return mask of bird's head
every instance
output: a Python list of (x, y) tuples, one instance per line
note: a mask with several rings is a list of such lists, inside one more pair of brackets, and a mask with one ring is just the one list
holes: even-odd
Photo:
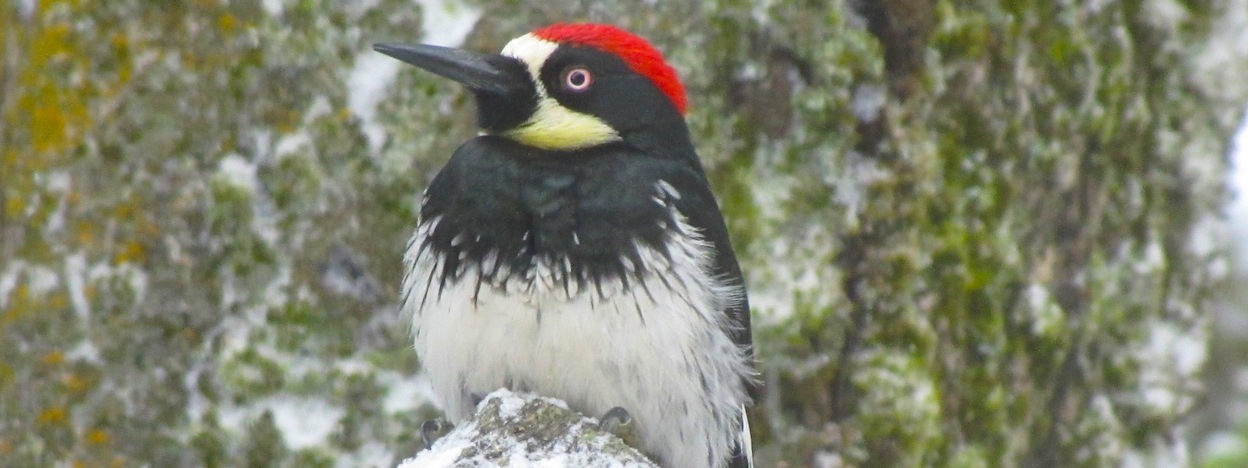
[(400, 60), (461, 83), (475, 94), (478, 104), (478, 123), (484, 133), (507, 137), (522, 144), (547, 150), (575, 150), (620, 141), (646, 144), (655, 140), (688, 139), (684, 116), (687, 104), (684, 89), (675, 71), (666, 62), (659, 51), (644, 39), (614, 26), (582, 23), (578, 24), (556, 24), (532, 31), (509, 42), (499, 54), (483, 54), (424, 44), (375, 44), (375, 50)]

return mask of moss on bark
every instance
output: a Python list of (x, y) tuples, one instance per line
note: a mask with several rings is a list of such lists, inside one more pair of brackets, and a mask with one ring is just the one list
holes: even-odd
[[(832, 461), (858, 466), (1100, 466), (1133, 455), (1186, 454), (1178, 428), (1197, 397), (1209, 291), (1219, 280), (1220, 251), (1192, 239), (1223, 199), (1224, 145), (1243, 82), (1207, 83), (1193, 64), (1224, 4), (1215, 1), (1099, 2), (1060, 6), (1047, 2), (990, 0), (565, 2), (477, 0), (454, 6), (481, 10), (466, 47), (495, 51), (511, 37), (551, 21), (590, 20), (618, 23), (651, 38), (678, 68), (692, 97), (689, 120), (749, 277), (766, 391), (752, 412), (760, 463)], [(400, 71), (374, 108), (352, 99), (368, 61), (370, 42), (420, 39), (422, 30), (446, 27), (406, 0), (359, 3), (322, 0), (214, 2), (10, 2), (0, 9), (0, 163), (0, 459), (34, 467), (61, 462), (233, 466), (272, 455), (317, 465), (406, 458), (420, 421), (436, 413), (412, 385), (419, 368), (395, 308), (402, 249), (415, 221), (415, 196), (458, 143), (473, 135), (470, 97), (451, 84), (411, 70)], [(292, 444), (291, 409), (309, 409), (326, 422), (317, 448)]]

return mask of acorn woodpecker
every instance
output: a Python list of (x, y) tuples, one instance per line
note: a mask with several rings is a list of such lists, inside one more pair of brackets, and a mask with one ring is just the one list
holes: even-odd
[(632, 420), (639, 447), (666, 467), (752, 466), (748, 425), (744, 411), (754, 379), (750, 317), (743, 279), (722, 217), (685, 123), (686, 96), (676, 73), (648, 41), (616, 27), (600, 24), (553, 24), (511, 40), (499, 54), (481, 54), (424, 44), (375, 44), (374, 50), (463, 84), (477, 99), (480, 135), (461, 145), (423, 193), (419, 224), (405, 252), (402, 309), (410, 318), (416, 349), (450, 420), (471, 415), (476, 398), (502, 387), (560, 398), (582, 413), (599, 416), (623, 407)]

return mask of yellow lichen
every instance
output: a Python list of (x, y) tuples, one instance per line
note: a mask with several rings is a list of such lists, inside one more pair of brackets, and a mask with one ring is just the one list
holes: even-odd
[(139, 241), (131, 240), (122, 244), (122, 245), (115, 256), (114, 261), (119, 264), (142, 261), (145, 257), (145, 250)]
[[(73, 136), (87, 124), (87, 109), (81, 98), (80, 90), (57, 82), (66, 75), (65, 64), (76, 55), (69, 23), (53, 23), (42, 29), (32, 39), (29, 66), (25, 69), (21, 79), (23, 87), (29, 91), (22, 96), (15, 111), (20, 115), (28, 116), (31, 147), (37, 152), (65, 150), (74, 144)], [(85, 66), (85, 59), (80, 58), (73, 64), (79, 67)]]
[(54, 292), (49, 294), (48, 294), (44, 302), (45, 307), (49, 309), (62, 309), (68, 307), (69, 303), (69, 298), (64, 292)]
[[(132, 67), (129, 58), (132, 47), (130, 37), (124, 33), (119, 32), (114, 34), (110, 37), (110, 45), (112, 48), (114, 57), (117, 59), (118, 70), (117, 71), (119, 84), (128, 82), (131, 77)], [(115, 95), (122, 89), (119, 85), (111, 89), (108, 95)]]
[(0, 315), (0, 326), (18, 321), (30, 307), (29, 286), (23, 283), (16, 286), (10, 296), (8, 306)]
[(7, 217), (15, 217), (24, 210), (25, 205), (22, 199), (16, 196), (10, 196), (5, 199), (4, 213), (5, 213)]
[(93, 243), (97, 226), (97, 225), (88, 221), (78, 221), (76, 224), (76, 229), (78, 242), (84, 246), (87, 246)]
[(218, 16), (218, 26), (224, 33), (229, 34), (234, 32), (238, 27), (239, 20), (233, 15), (229, 13), (223, 13)]
[(45, 425), (53, 425), (66, 423), (68, 419), (68, 410), (63, 406), (53, 406), (45, 409), (41, 411), (37, 419), (37, 423)]
[(47, 366), (55, 366), (60, 364), (64, 362), (64, 355), (63, 351), (59, 350), (54, 350), (42, 356), (41, 363)]
[(31, 116), (31, 141), (33, 148), (37, 151), (46, 151), (58, 148), (60, 142), (64, 141), (68, 124), (66, 116), (58, 106), (52, 105), (42, 105), (33, 109)]
[(70, 372), (62, 376), (61, 383), (67, 390), (73, 393), (80, 393), (84, 392), (90, 388), (90, 384), (87, 379), (82, 378), (78, 374)]
[(85, 438), (90, 443), (96, 445), (104, 445), (109, 443), (111, 439), (110, 434), (105, 430), (97, 428), (88, 431)]

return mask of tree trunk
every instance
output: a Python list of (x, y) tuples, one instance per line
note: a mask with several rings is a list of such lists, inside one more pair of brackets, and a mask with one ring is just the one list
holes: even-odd
[(403, 248), (415, 224), (416, 196), (457, 145), (474, 134), (470, 96), (453, 85), (370, 52), (371, 42), (432, 40), (497, 51), (509, 39), (552, 21), (610, 21), (650, 38), (678, 69), (690, 93), (689, 124), (722, 205), (749, 284), (764, 391), (751, 412), (759, 466), (1102, 466), (1139, 458), (1188, 463), (1182, 423), (1200, 397), (1210, 295), (1226, 267), (1214, 220), (1224, 199), (1225, 143), (1247, 93), (1243, 52), (1214, 42), (1244, 31), (1218, 22), (1244, 1), (1052, 2), (915, 0), (575, 2), (479, 0), (444, 7), (438, 2), (241, 1), (169, 3), (12, 1), (0, 8), (0, 114), (0, 459), (40, 467), (58, 462), (230, 466), (258, 463), (311, 465), (396, 463), (416, 453), (420, 422), (436, 415), (396, 306)]

